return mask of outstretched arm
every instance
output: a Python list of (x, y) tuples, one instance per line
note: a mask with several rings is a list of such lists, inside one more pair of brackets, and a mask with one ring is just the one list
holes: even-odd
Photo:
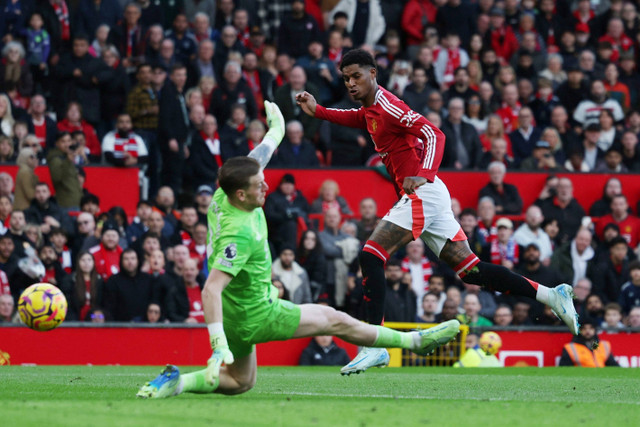
[(305, 91), (296, 95), (296, 99), (297, 103), (306, 114), (316, 118), (326, 120), (344, 126), (363, 129), (366, 129), (366, 122), (363, 109), (342, 109), (326, 108), (318, 104), (313, 95)]
[(277, 148), (284, 137), (285, 129), (284, 119), (280, 110), (276, 104), (265, 100), (265, 108), (269, 130), (260, 144), (251, 151), (248, 156), (257, 160), (260, 164), (263, 170), (269, 162), (274, 152)]
[(211, 358), (209, 359), (205, 377), (206, 381), (213, 385), (217, 385), (219, 380), (220, 368), (222, 364), (231, 364), (235, 361), (229, 348), (223, 326), (222, 296), (222, 292), (229, 283), (233, 277), (229, 274), (213, 268), (207, 279), (202, 293), (203, 309), (209, 332), (211, 347), (213, 351)]

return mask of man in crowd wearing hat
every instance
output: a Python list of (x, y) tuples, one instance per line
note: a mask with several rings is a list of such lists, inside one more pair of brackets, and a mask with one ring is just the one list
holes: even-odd
[(89, 249), (95, 260), (95, 264), (96, 272), (105, 280), (118, 273), (120, 269), (120, 257), (123, 250), (118, 244), (120, 237), (117, 224), (108, 220), (103, 224), (101, 232), (101, 243)]
[(198, 216), (198, 222), (206, 223), (207, 213), (214, 192), (212, 186), (204, 184), (198, 187), (194, 197), (194, 201), (196, 205)]
[(592, 119), (586, 122), (586, 127), (583, 136), (582, 151), (584, 160), (590, 172), (594, 170), (598, 161), (604, 157), (604, 153), (597, 145), (600, 135), (600, 125), (598, 119)]
[(573, 337), (570, 343), (566, 344), (563, 349), (560, 361), (558, 366), (597, 367), (603, 367), (608, 366), (619, 367), (611, 351), (611, 344), (607, 341), (599, 340), (596, 331), (597, 323), (594, 318), (583, 317), (578, 335)]
[(309, 205), (307, 200), (295, 186), (295, 177), (291, 174), (285, 174), (281, 180), (280, 184), (277, 189), (266, 198), (264, 209), (269, 226), (269, 235), (272, 243), (275, 247), (276, 253), (280, 253), (284, 247), (291, 247), (293, 248), (297, 246), (297, 234), (298, 226), (306, 223), (309, 210)]
[(513, 222), (507, 218), (501, 218), (496, 221), (497, 231), (497, 239), (493, 240), (491, 244), (491, 262), (494, 264), (502, 265), (512, 270), (519, 260), (519, 248), (513, 237)]
[(555, 157), (551, 151), (551, 147), (548, 141), (540, 140), (536, 142), (530, 157), (526, 158), (521, 164), (520, 169), (524, 171), (544, 171), (548, 172), (555, 171), (561, 171), (562, 167), (557, 163)]
[(555, 94), (560, 101), (560, 103), (566, 110), (570, 114), (574, 111), (577, 106), (585, 97), (585, 95), (588, 91), (588, 85), (584, 78), (584, 75), (577, 63), (570, 63), (567, 68), (567, 80), (558, 87)]

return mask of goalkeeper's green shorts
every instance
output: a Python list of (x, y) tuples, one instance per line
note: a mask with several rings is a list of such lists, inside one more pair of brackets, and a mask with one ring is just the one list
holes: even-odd
[(255, 344), (273, 341), (287, 340), (292, 338), (299, 325), (301, 316), (301, 310), (299, 306), (285, 300), (278, 299), (270, 300), (269, 304), (273, 304), (266, 318), (261, 319), (257, 322), (245, 321), (241, 323), (236, 323), (232, 320), (234, 316), (226, 310), (224, 312), (224, 328), (230, 349), (236, 359), (242, 358), (252, 353)]

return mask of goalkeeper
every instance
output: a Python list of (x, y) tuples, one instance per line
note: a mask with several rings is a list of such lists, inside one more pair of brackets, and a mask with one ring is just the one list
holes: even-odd
[(219, 187), (208, 210), (208, 225), (207, 250), (209, 274), (202, 293), (203, 306), (213, 352), (206, 369), (181, 375), (177, 367), (169, 364), (157, 378), (141, 387), (136, 396), (146, 398), (160, 398), (173, 396), (184, 392), (238, 394), (250, 390), (256, 382), (257, 368), (255, 344), (264, 342), (320, 335), (333, 335), (357, 345), (380, 347), (401, 347), (424, 355), (453, 339), (459, 330), (459, 321), (453, 320), (419, 332), (400, 332), (375, 325), (368, 325), (330, 307), (313, 304), (296, 305), (277, 298), (277, 289), (271, 285), (271, 259), (267, 241), (267, 225), (262, 208), (268, 188), (262, 170), (284, 136), (284, 120), (277, 106), (265, 101), (269, 130), (261, 144), (246, 157), (231, 158), (220, 168)]

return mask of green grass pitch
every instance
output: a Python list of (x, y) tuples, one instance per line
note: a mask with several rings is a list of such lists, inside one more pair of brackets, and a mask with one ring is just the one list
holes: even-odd
[(473, 426), (479, 425), (540, 426), (544, 425), (561, 426), (587, 425), (608, 426), (640, 426), (640, 369), (525, 368), (487, 369), (421, 368), (373, 369), (364, 374), (341, 378), (337, 368), (259, 368), (257, 386), (245, 395), (233, 396), (187, 394), (164, 400), (139, 400), (134, 397), (138, 387), (159, 373), (160, 367), (38, 367), (0, 366), (0, 426), (39, 426), (232, 426)]

